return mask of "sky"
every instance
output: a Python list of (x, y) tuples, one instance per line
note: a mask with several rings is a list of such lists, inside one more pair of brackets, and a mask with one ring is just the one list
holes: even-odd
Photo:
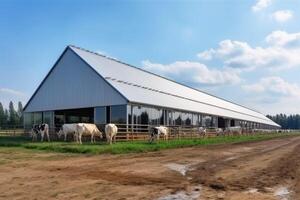
[(66, 46), (71, 44), (116, 58), (125, 62), (172, 79), (176, 81), (257, 110), (265, 114), (285, 113), (290, 114), (300, 113), (300, 0), (224, 0), (174, 1), (168, 0), (160, 1), (156, 0), (152, 1), (145, 0), (135, 1), (51, 0), (1, 0), (0, 6), (0, 100), (6, 108), (10, 100), (16, 102), (21, 101), (25, 104), (63, 51)]

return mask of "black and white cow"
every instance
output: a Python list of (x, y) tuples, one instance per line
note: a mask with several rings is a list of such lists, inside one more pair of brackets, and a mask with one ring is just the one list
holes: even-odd
[(159, 140), (161, 133), (163, 136), (163, 138), (165, 141), (168, 140), (168, 133), (169, 135), (168, 131), (169, 133), (168, 127), (163, 126), (160, 126), (156, 127), (152, 127), (150, 130), (150, 143), (152, 143), (155, 139)]
[(45, 123), (41, 124), (33, 125), (32, 132), (31, 130), (32, 141), (36, 141), (37, 139), (37, 135), (40, 134), (41, 134), (41, 141), (42, 143), (44, 139), (44, 135), (46, 134), (48, 142), (50, 142), (49, 132), (49, 128), (48, 124)]

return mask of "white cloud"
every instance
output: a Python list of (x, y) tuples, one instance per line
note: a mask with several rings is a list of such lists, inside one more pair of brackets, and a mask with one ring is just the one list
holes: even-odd
[(242, 104), (247, 106), (248, 107), (256, 109), (265, 114), (271, 114), (273, 115), (281, 113), (290, 114), (298, 114), (300, 113), (299, 100), (298, 98), (290, 97), (283, 97), (279, 98), (270, 96), (271, 95), (265, 95), (261, 94), (255, 96), (250, 94), (249, 96), (244, 98), (241, 102)]
[(255, 12), (259, 11), (270, 6), (272, 2), (271, 0), (257, 0), (256, 4), (253, 6), (252, 5), (252, 10)]
[(237, 73), (230, 69), (225, 69), (221, 70), (215, 69), (210, 69), (205, 65), (201, 63), (197, 62), (185, 61), (177, 61), (173, 63), (165, 65), (163, 64), (153, 63), (145, 59), (142, 63), (144, 69), (175, 79), (180, 80), (187, 83), (196, 84), (207, 84), (211, 85), (226, 84), (233, 84), (237, 83), (241, 81)]
[(259, 83), (244, 85), (241, 88), (249, 93), (248, 97), (244, 98), (244, 104), (257, 109), (267, 114), (276, 114), (281, 113), (292, 114), (296, 114), (300, 113), (299, 101), (300, 99), (300, 86), (295, 83), (291, 83), (277, 76), (268, 77), (262, 78), (257, 82)]
[[(293, 33), (289, 33), (281, 30), (277, 30), (266, 36), (263, 45), (257, 46), (253, 46), (244, 41), (228, 40), (221, 41), (216, 48), (210, 48), (205, 51), (198, 53), (197, 56), (204, 62), (209, 65), (212, 63), (221, 63), (224, 69), (231, 69), (241, 76), (245, 75), (248, 71), (253, 71), (251, 76), (256, 75), (256, 69), (261, 74), (267, 73), (270, 74), (274, 74), (275, 69), (277, 74), (280, 70), (287, 70), (291, 68), (300, 68), (300, 32)], [(257, 80), (257, 83), (245, 85), (241, 86), (241, 90), (249, 92), (240, 97), (240, 102), (247, 106), (252, 107), (265, 113), (277, 113), (281, 112), (286, 113), (300, 113), (300, 107), (298, 106), (300, 98), (300, 84), (292, 83), (277, 76), (268, 75), (267, 77)]]
[(226, 68), (227, 67), (242, 70), (253, 70), (258, 68), (279, 69), (285, 69), (293, 67), (300, 66), (300, 33), (289, 33), (282, 31), (275, 31), (266, 37), (266, 47), (262, 47), (258, 46), (254, 47), (245, 42), (231, 40), (227, 40), (221, 41), (216, 49), (210, 49), (200, 53), (198, 55), (199, 58), (205, 60), (221, 60)]
[(273, 95), (277, 95), (280, 97), (293, 97), (300, 98), (300, 86), (294, 83), (290, 83), (277, 76), (272, 76), (270, 77), (266, 77), (261, 79), (258, 83), (246, 85), (242, 86), (243, 89), (250, 92), (257, 93), (268, 93)]
[(291, 19), (292, 19), (293, 15), (293, 12), (289, 10), (280, 10), (275, 12), (271, 15), (272, 19), (273, 19), (278, 22), (282, 23), (287, 21)]
[(22, 96), (26, 95), (25, 94), (19, 91), (13, 89), (5, 88), (0, 88), (0, 95), (8, 95), (6, 94), (11, 95)]
[(270, 44), (270, 45), (282, 47), (291, 47), (300, 48), (300, 32), (296, 33), (286, 33), (288, 32), (277, 30), (279, 31), (274, 31), (269, 35), (266, 38), (266, 42)]
[(198, 53), (200, 54), (197, 54), (198, 57), (204, 60), (211, 60), (213, 57), (214, 52), (215, 54), (215, 50), (214, 49), (210, 49), (205, 51)]
[(21, 101), (23, 104), (27, 101), (28, 97), (26, 94), (20, 91), (8, 88), (1, 88), (0, 86), (0, 101), (5, 108), (8, 108), (9, 102), (12, 101), (16, 107), (18, 101)]

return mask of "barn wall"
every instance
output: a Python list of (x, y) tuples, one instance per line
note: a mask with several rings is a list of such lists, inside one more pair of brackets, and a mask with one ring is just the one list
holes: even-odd
[(33, 97), (27, 106), (24, 112), (30, 112), (52, 110), (79, 108), (92, 107), (110, 105), (115, 105), (126, 104), (127, 100), (92, 69), (73, 52), (68, 48), (50, 74), (48, 76)]

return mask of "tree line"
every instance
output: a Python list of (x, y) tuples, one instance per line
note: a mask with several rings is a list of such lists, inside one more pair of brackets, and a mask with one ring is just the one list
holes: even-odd
[(10, 101), (9, 104), (8, 109), (5, 109), (2, 103), (0, 101), (0, 128), (12, 127), (21, 126), (23, 125), (23, 106), (21, 102), (18, 102), (17, 109), (15, 109), (15, 107), (12, 101)]
[(267, 117), (275, 122), (280, 125), (281, 125), (282, 129), (300, 129), (300, 115), (298, 114), (292, 115), (280, 114), (276, 114), (278, 115), (270, 116), (272, 115), (267, 115)]

